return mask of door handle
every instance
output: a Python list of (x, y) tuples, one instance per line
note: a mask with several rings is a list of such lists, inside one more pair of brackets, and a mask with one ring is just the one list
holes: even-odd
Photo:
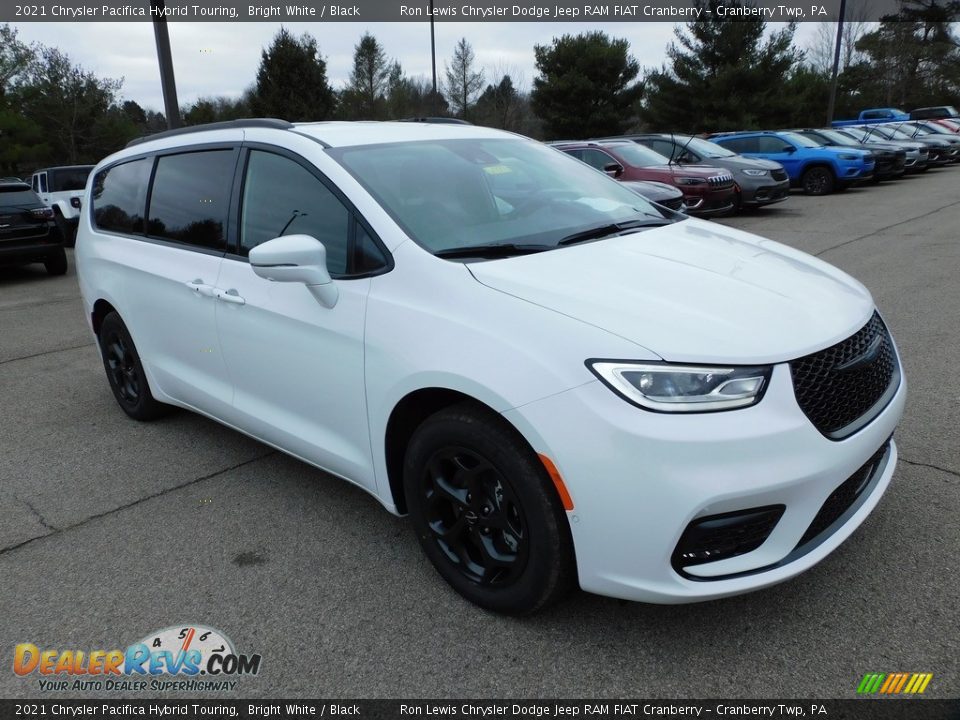
[(217, 296), (220, 300), (231, 303), (241, 305), (245, 305), (245, 299), (239, 295), (236, 289), (231, 289), (224, 291), (218, 291)]
[(216, 297), (217, 293), (217, 289), (213, 286), (205, 284), (203, 280), (199, 278), (185, 284), (186, 286), (198, 294), (207, 297)]

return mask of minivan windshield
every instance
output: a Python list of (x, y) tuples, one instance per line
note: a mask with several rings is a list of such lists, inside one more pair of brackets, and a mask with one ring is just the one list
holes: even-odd
[(584, 240), (617, 233), (618, 227), (666, 224), (683, 217), (663, 211), (611, 178), (579, 161), (541, 143), (518, 138), (475, 138), (431, 140), (331, 148), (326, 151), (355, 177), (416, 243), (433, 253), (453, 257), (459, 248), (513, 248), (519, 253), (552, 249), (571, 242), (572, 235)]

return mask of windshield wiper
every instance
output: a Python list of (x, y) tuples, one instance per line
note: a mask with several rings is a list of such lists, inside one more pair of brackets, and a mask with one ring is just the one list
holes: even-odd
[(555, 249), (554, 245), (530, 244), (517, 244), (508, 243), (504, 244), (491, 244), (449, 248), (435, 252), (434, 256), (442, 258), (463, 258), (467, 257), (496, 258), (530, 254)]
[(558, 246), (568, 245), (613, 235), (632, 229), (644, 227), (659, 227), (672, 224), (674, 220), (664, 219), (652, 219), (646, 220), (639, 220), (603, 225), (568, 235), (558, 242)]

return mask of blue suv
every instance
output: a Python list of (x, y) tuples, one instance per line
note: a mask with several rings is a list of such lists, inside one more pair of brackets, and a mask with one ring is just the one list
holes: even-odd
[(871, 151), (844, 147), (824, 147), (796, 133), (786, 132), (756, 131), (752, 132), (722, 133), (711, 136), (710, 140), (734, 152), (748, 157), (761, 158), (778, 162), (785, 168), (793, 185), (802, 187), (808, 195), (824, 195), (872, 178), (875, 164)]

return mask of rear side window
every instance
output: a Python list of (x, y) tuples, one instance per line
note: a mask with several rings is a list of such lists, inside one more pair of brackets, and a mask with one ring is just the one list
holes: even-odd
[(144, 158), (113, 166), (100, 172), (95, 176), (91, 194), (94, 225), (99, 229), (113, 232), (142, 235), (144, 231), (144, 210), (148, 183), (153, 162), (152, 158)]
[(229, 199), (235, 163), (236, 153), (232, 148), (161, 156), (157, 160), (157, 166), (150, 195), (147, 234), (152, 237), (170, 240), (204, 248), (220, 250), (225, 248)]
[(736, 153), (750, 153), (759, 152), (757, 138), (753, 137), (744, 138), (742, 137), (734, 137), (732, 138), (720, 138), (713, 140), (726, 148)]

